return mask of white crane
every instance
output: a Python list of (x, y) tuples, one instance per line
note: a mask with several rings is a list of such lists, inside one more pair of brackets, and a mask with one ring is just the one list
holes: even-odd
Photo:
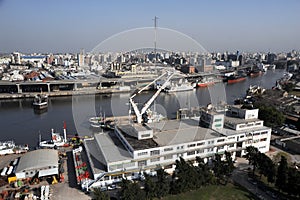
[[(129, 100), (130, 100), (130, 104), (131, 104), (134, 110), (136, 117), (138, 123), (142, 123), (143, 114), (145, 114), (147, 110), (157, 97), (162, 90), (168, 85), (170, 80), (175, 74), (175, 72), (172, 72), (169, 71), (165, 72), (160, 76), (150, 83), (137, 92), (132, 95)], [(136, 95), (140, 93), (152, 84), (156, 82), (157, 80), (161, 79), (161, 78), (166, 75), (168, 75), (166, 80), (163, 85), (159, 88), (151, 98), (146, 102), (140, 112), (136, 104), (133, 99)]]

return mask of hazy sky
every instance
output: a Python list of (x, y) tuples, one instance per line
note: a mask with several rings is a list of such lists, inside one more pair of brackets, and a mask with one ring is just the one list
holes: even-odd
[(300, 50), (300, 0), (209, 0), (205, 1), (197, 0), (154, 0), (150, 1), (134, 0), (80, 0), (43, 0), (0, 0), (0, 52), (10, 52), (14, 51), (29, 52), (79, 52), (82, 47), (88, 52), (103, 40), (119, 32), (135, 28), (153, 26), (153, 19), (155, 15), (159, 17), (158, 26), (175, 30), (186, 34), (197, 41), (209, 51), (237, 51), (270, 51), (275, 52), (288, 51), (292, 49)]

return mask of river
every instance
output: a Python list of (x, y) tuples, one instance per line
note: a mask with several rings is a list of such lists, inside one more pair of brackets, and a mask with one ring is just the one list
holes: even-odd
[[(50, 133), (52, 128), (61, 133), (63, 132), (63, 121), (65, 121), (67, 126), (67, 134), (73, 135), (77, 133), (80, 135), (91, 135), (95, 130), (90, 129), (88, 119), (96, 114), (102, 113), (108, 116), (128, 115), (129, 106), (128, 101), (130, 93), (123, 93), (121, 94), (112, 94), (111, 96), (103, 95), (87, 95), (63, 97), (57, 97), (49, 98), (49, 104), (47, 112), (40, 114), (34, 113), (31, 99), (0, 100), (0, 141), (13, 140), (18, 144), (28, 144), (32, 148), (38, 145), (39, 135), (44, 139), (50, 139)], [(276, 81), (283, 76), (284, 70), (277, 70), (273, 71), (268, 71), (260, 76), (252, 78), (248, 77), (245, 81), (229, 85), (221, 83), (207, 88), (198, 88), (194, 91), (184, 92), (180, 92), (171, 94), (161, 93), (156, 100), (152, 109), (170, 118), (175, 118), (177, 109), (179, 108), (206, 105), (209, 103), (217, 104), (221, 102), (233, 103), (234, 99), (244, 96), (247, 89), (250, 85), (258, 85), (269, 89), (273, 87)], [(152, 91), (148, 91), (136, 97), (135, 101), (140, 106), (155, 93)]]

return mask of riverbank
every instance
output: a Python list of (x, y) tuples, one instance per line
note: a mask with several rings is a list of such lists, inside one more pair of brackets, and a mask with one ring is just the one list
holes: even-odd
[[(69, 96), (83, 95), (102, 94), (124, 93), (132, 91), (132, 90), (127, 89), (125, 90), (121, 90), (117, 88), (109, 88), (101, 89), (89, 88), (85, 88), (83, 89), (76, 90), (70, 91), (60, 91), (48, 92), (44, 93), (46, 94), (50, 97)], [(33, 98), (39, 93), (35, 92), (24, 92), (22, 93), (12, 93), (14, 94), (6, 93), (1, 93), (0, 95), (0, 99), (16, 99)]]

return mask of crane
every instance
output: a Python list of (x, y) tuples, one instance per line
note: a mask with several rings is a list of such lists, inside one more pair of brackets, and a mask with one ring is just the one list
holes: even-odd
[[(160, 76), (146, 86), (141, 89), (137, 92), (132, 95), (129, 100), (131, 105), (132, 106), (136, 116), (137, 122), (138, 123), (142, 123), (143, 121), (143, 117), (146, 113), (147, 110), (158, 96), (162, 90), (166, 88), (166, 87), (169, 83), (170, 79), (176, 74), (175, 72), (167, 71)], [(140, 112), (136, 104), (133, 99), (136, 95), (140, 93), (152, 84), (156, 82), (158, 80), (165, 76), (166, 75), (168, 75), (166, 80), (164, 83), (155, 93), (144, 105)]]

